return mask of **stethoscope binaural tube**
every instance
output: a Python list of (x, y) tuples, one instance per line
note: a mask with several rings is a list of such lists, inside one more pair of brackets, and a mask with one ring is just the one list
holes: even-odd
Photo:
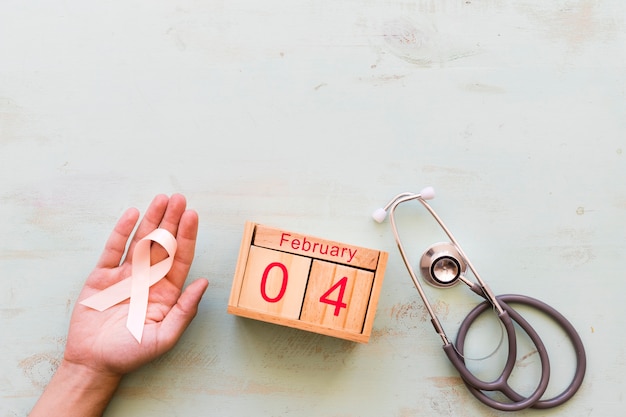
[[(443, 341), (443, 350), (472, 394), (483, 403), (493, 408), (505, 411), (515, 411), (530, 407), (537, 408), (550, 408), (562, 404), (574, 395), (582, 383), (586, 369), (586, 359), (584, 347), (579, 335), (569, 321), (557, 311), (545, 303), (530, 297), (519, 295), (507, 295), (495, 296), (479, 275), (452, 234), (426, 200), (434, 198), (434, 190), (430, 186), (417, 194), (408, 192), (397, 195), (384, 207), (374, 212), (373, 217), (380, 224), (389, 213), (392, 230), (401, 256), (411, 278), (431, 318), (431, 323)], [(412, 200), (418, 200), (429, 212), (449, 237), (458, 255), (472, 272), (477, 280), (478, 286), (457, 273), (454, 279), (464, 282), (471, 290), (486, 300), (473, 309), (461, 324), (455, 345), (450, 342), (410, 264), (408, 257), (403, 246), (396, 226), (394, 213), (398, 205)], [(480, 380), (466, 367), (463, 352), (466, 335), (474, 320), (490, 308), (495, 310), (507, 333), (509, 350), (507, 360), (500, 376), (491, 382)], [(577, 364), (575, 374), (570, 385), (560, 394), (550, 399), (540, 400), (548, 386), (550, 375), (550, 364), (546, 349), (540, 337), (534, 329), (517, 311), (510, 307), (508, 303), (519, 303), (535, 308), (551, 318), (566, 332), (576, 352)], [(527, 334), (535, 346), (541, 362), (541, 376), (535, 391), (527, 397), (520, 395), (507, 382), (515, 365), (517, 353), (517, 346), (515, 329), (513, 322), (517, 323)], [(513, 402), (498, 401), (486, 395), (484, 391), (499, 391)], [(455, 268), (460, 268), (460, 264), (457, 260)], [(451, 286), (446, 281), (442, 287)], [(432, 268), (430, 272), (434, 275)]]

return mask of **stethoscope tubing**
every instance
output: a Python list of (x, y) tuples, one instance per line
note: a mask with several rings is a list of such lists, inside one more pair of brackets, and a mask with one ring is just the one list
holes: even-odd
[[(453, 365), (457, 370), (465, 384), (476, 398), (490, 407), (504, 411), (516, 411), (531, 407), (538, 402), (545, 392), (548, 386), (550, 377), (550, 366), (548, 354), (544, 344), (537, 332), (524, 320), (523, 327), (536, 348), (541, 362), (541, 376), (535, 391), (527, 397), (517, 394), (508, 383), (508, 379), (514, 369), (517, 358), (517, 345), (516, 334), (513, 321), (517, 321), (519, 314), (506, 306), (502, 314), (498, 315), (506, 330), (508, 346), (508, 354), (506, 363), (499, 377), (491, 382), (484, 381), (478, 378), (467, 368), (463, 354), (463, 343), (459, 344), (459, 336), (457, 336), (456, 346), (451, 343), (442, 347), (444, 351)], [(506, 402), (498, 401), (486, 395), (485, 391), (499, 391), (509, 398), (513, 396), (518, 397), (512, 402)], [(474, 316), (468, 323), (466, 328), (458, 330), (461, 337), (461, 342), (464, 342), (465, 335), (475, 318)], [(486, 300), (484, 303), (492, 307)], [(467, 317), (463, 322), (468, 322)]]
[[(540, 357), (546, 350), (535, 330), (510, 304), (522, 304), (540, 311), (553, 320), (565, 332), (573, 346), (576, 357), (576, 369), (572, 381), (562, 392), (549, 399), (541, 399), (533, 403), (531, 407), (537, 409), (553, 408), (564, 403), (574, 396), (582, 384), (586, 371), (586, 354), (582, 339), (572, 324), (559, 312), (551, 306), (540, 300), (528, 296), (516, 294), (497, 295), (499, 302), (510, 316), (528, 335), (537, 348)], [(463, 354), (465, 339), (472, 324), (479, 316), (493, 308), (488, 301), (484, 301), (475, 307), (466, 317), (459, 328), (455, 344), (459, 355)], [(481, 402), (492, 402), (493, 400), (475, 387), (467, 383), (464, 378), (467, 387)], [(501, 390), (510, 400), (517, 402), (522, 401), (526, 398), (515, 391), (507, 384), (508, 390)], [(542, 358), (542, 373), (545, 366)]]

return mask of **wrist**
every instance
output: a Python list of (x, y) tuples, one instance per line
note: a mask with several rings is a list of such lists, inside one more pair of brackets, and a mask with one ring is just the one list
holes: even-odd
[(103, 413), (121, 381), (122, 375), (98, 370), (82, 364), (76, 363), (63, 359), (47, 387), (30, 414), (31, 417), (40, 416), (62, 416), (66, 417), (81, 416), (99, 416)]
[(82, 364), (70, 361), (64, 358), (61, 362), (56, 372), (65, 380), (70, 383), (72, 387), (82, 391), (101, 392), (115, 391), (121, 380), (122, 375), (98, 369)]

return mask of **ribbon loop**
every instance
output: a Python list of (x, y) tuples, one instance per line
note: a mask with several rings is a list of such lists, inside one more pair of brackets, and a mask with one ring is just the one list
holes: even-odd
[[(99, 311), (103, 311), (125, 300), (130, 298), (129, 309), (126, 326), (131, 333), (140, 344), (141, 342), (148, 304), (149, 288), (163, 278), (171, 269), (177, 247), (176, 239), (170, 232), (164, 229), (158, 228), (137, 242), (133, 252), (132, 275), (113, 285), (81, 301), (81, 304)], [(150, 261), (150, 252), (152, 241), (160, 244), (168, 254), (167, 258), (151, 266)]]

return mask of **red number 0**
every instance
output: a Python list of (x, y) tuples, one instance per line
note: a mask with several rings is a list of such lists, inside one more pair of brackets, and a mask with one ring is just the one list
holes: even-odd
[[(336, 283), (326, 292), (321, 296), (319, 300), (320, 302), (335, 306), (334, 315), (339, 316), (341, 308), (347, 307), (347, 304), (343, 302), (343, 299), (345, 291), (348, 278), (344, 277)], [(329, 299), (330, 294), (334, 292), (339, 287), (339, 293), (336, 300)]]
[[(260, 285), (261, 294), (264, 300), (268, 302), (273, 303), (278, 302), (284, 295), (286, 290), (288, 278), (288, 271), (285, 265), (281, 264), (283, 263), (276, 262), (271, 263), (265, 268)], [(275, 267), (279, 267), (282, 271), (283, 275), (282, 280), (280, 291), (276, 297), (272, 298), (267, 295), (266, 288), (267, 280), (270, 270)]]

